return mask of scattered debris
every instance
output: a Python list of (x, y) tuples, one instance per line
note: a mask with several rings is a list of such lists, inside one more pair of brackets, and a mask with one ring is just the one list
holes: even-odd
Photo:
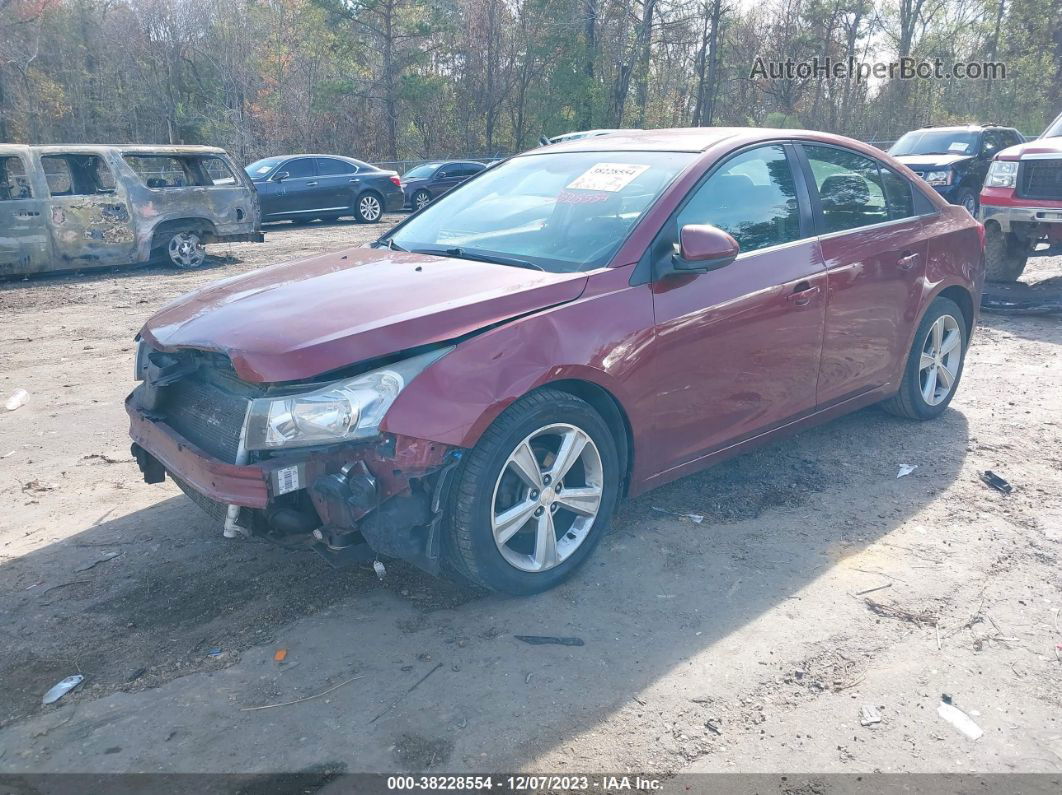
[(983, 730), (964, 712), (953, 705), (950, 696), (944, 694), (937, 710), (938, 715), (966, 737), (972, 740), (976, 740), (983, 736)]
[(254, 711), (292, 705), (322, 697), (358, 679), (362, 678), (362, 676), (355, 676), (328, 689), (320, 693), (286, 702), (250, 707), (241, 708), (240, 711)]
[(381, 581), (383, 580), (386, 574), (386, 569), (383, 563), (378, 560), (374, 560), (373, 565), (374, 570), (376, 574)]
[(699, 524), (703, 522), (705, 517), (703, 515), (692, 513), (684, 513), (672, 511), (661, 507), (652, 506), (651, 509), (658, 512), (681, 518), (689, 519), (695, 523)]
[(273, 656), (273, 660), (276, 662), (285, 662), (287, 655), (287, 651), (284, 647), (276, 650)]
[(69, 582), (58, 584), (50, 587), (40, 592), (42, 596), (45, 594), (58, 589), (77, 584), (85, 584), (91, 582), (91, 580), (75, 580)]
[(224, 651), (219, 647), (212, 647), (207, 651), (207, 656), (214, 658), (220, 657)]
[(864, 602), (871, 611), (878, 615), (883, 617), (896, 619), (920, 625), (925, 624), (935, 624), (937, 621), (936, 617), (928, 612), (916, 613), (894, 605), (888, 605), (869, 599), (865, 599)]
[(13, 450), (12, 450), (2, 456), (0, 456), (0, 459), (4, 459), (11, 456), (12, 455), (17, 451)]
[(376, 715), (373, 719), (369, 721), (370, 724), (374, 723), (380, 718), (396, 706), (401, 700), (415, 689), (429, 677), (442, 667), (442, 663), (439, 663), (397, 698), (393, 701), (380, 713)]
[(875, 724), (880, 723), (882, 719), (880, 714), (875, 706), (868, 704), (863, 704), (860, 710), (860, 722), (862, 726), (869, 726)]
[(898, 472), (896, 476), (897, 479), (904, 477), (914, 472), (918, 467), (918, 465), (901, 464), (899, 468)]
[(582, 638), (574, 637), (541, 636), (525, 635), (514, 635), (516, 639), (531, 645), (559, 645), (576, 647), (586, 645)]
[(854, 595), (858, 596), (893, 587), (891, 583), (886, 583), (886, 584), (878, 586), (861, 591), (858, 592)]
[(1013, 487), (1009, 482), (1002, 478), (991, 470), (987, 470), (979, 475), (980, 479), (987, 485), (1006, 495), (1012, 494)]
[(34, 479), (22, 485), (22, 492), (45, 492), (55, 490), (56, 486)]
[(126, 461), (130, 461), (133, 459), (124, 459), (116, 458), (100, 453), (92, 453), (82, 457), (82, 460), (95, 460), (97, 459), (106, 464), (115, 464), (122, 463)]
[(26, 390), (20, 388), (15, 391), (8, 399), (5, 404), (6, 410), (11, 411), (16, 410), (28, 402), (30, 395)]
[(110, 552), (96, 560), (74, 570), (77, 572), (82, 572), (87, 571), (102, 563), (115, 559), (122, 554), (118, 552)]
[(77, 687), (84, 681), (84, 676), (80, 674), (76, 674), (65, 678), (57, 683), (44, 694), (42, 701), (43, 705), (52, 704)]
[(710, 719), (705, 721), (705, 726), (708, 730), (717, 735), (721, 736), (722, 732), (721, 731), (713, 720)]

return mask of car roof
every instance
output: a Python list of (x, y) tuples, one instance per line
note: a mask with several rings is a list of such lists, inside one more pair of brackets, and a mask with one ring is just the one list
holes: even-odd
[(855, 140), (832, 134), (800, 129), (792, 129), (745, 127), (696, 127), (647, 130), (626, 130), (609, 134), (556, 143), (529, 150), (519, 156), (527, 156), (554, 152), (597, 151), (624, 151), (703, 152), (723, 142), (729, 142), (737, 145), (775, 140), (802, 140), (858, 147), (864, 146)]
[(1001, 125), (991, 124), (977, 125), (979, 124), (969, 124), (965, 125), (948, 125), (921, 127), (913, 132), (939, 131), (943, 131), (947, 132), (954, 131), (977, 132), (989, 129), (995, 129), (1014, 130), (1015, 128)]
[(216, 154), (225, 154), (225, 150), (217, 147), (193, 145), (160, 145), (156, 146), (140, 144), (52, 144), (31, 146), (28, 149), (43, 155), (69, 153), (104, 153), (117, 150), (123, 154), (189, 155)]

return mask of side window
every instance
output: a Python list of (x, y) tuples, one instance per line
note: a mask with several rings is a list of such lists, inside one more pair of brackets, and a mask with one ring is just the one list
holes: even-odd
[(689, 224), (712, 224), (728, 232), (739, 242), (742, 253), (800, 239), (799, 209), (793, 175), (783, 147), (779, 145), (769, 145), (746, 151), (725, 162), (722, 167), (701, 184), (677, 215), (677, 229)]
[(318, 175), (323, 176), (353, 174), (357, 172), (357, 168), (352, 164), (340, 160), (329, 158), (317, 158)]
[(876, 224), (889, 220), (881, 177), (875, 160), (845, 149), (803, 144), (807, 155), (820, 201), (826, 234)]
[(51, 197), (74, 195), (72, 172), (66, 158), (62, 156), (41, 156), (41, 162)]
[(96, 155), (66, 154), (68, 155), (45, 155), (40, 158), (51, 196), (60, 196), (110, 194), (115, 192), (116, 185), (112, 172), (102, 158)]
[(32, 198), (32, 192), (24, 162), (19, 156), (8, 156), (0, 158), (0, 201), (28, 199)]
[(983, 141), (981, 155), (989, 158), (1006, 146), (1002, 132), (994, 130), (986, 130), (983, 135)]
[(914, 216), (913, 187), (907, 179), (888, 168), (879, 164), (879, 169), (882, 180), (888, 211), (889, 219), (900, 219)]
[(216, 185), (233, 185), (237, 184), (237, 179), (226, 162), (220, 158), (216, 157), (204, 157), (200, 162), (205, 173), (211, 184)]
[(288, 179), (312, 177), (316, 176), (316, 170), (313, 158), (300, 158), (287, 163), (279, 170), (288, 173)]
[(177, 188), (184, 187), (195, 182), (187, 173), (183, 163), (175, 157), (151, 155), (125, 155), (124, 159), (147, 187), (153, 189)]

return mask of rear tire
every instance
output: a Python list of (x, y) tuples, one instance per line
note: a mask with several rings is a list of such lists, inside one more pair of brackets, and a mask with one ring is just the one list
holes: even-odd
[(938, 297), (931, 303), (918, 327), (905, 366), (900, 388), (896, 395), (880, 404), (886, 411), (901, 417), (917, 420), (927, 420), (939, 416), (949, 405), (958, 387), (964, 365), (967, 342), (967, 329), (966, 320), (960, 307), (948, 298)]
[(370, 191), (362, 194), (356, 198), (353, 210), (356, 220), (360, 223), (374, 223), (379, 222), (382, 216), (384, 207), (382, 198), (374, 192)]
[(569, 577), (591, 554), (608, 526), (619, 491), (619, 455), (608, 425), (588, 403), (566, 392), (543, 387), (506, 408), (465, 457), (456, 478), (447, 517), (447, 563), (460, 578), (472, 584), (513, 595), (528, 595), (548, 590)]
[(412, 198), (411, 203), (413, 211), (417, 211), (428, 205), (431, 201), (431, 197), (428, 191), (422, 189), (417, 191)]
[(987, 280), (995, 282), (1014, 282), (1022, 275), (1028, 259), (1028, 247), (1011, 233), (1003, 233), (1001, 229), (993, 223), (987, 226), (985, 248), (985, 268)]
[(152, 249), (152, 259), (183, 270), (188, 270), (200, 267), (205, 263), (206, 254), (203, 242), (204, 236), (201, 230), (192, 226), (174, 226), (156, 232)]

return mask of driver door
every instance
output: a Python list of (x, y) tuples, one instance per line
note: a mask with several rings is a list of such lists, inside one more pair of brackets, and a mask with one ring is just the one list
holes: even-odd
[[(812, 412), (816, 404), (816, 388), (824, 329), (826, 298), (826, 270), (813, 232), (802, 180), (798, 184), (790, 145), (770, 144), (745, 150), (727, 159), (693, 190), (654, 243), (650, 255), (656, 260), (652, 287), (656, 330), (655, 351), (657, 392), (655, 402), (658, 444), (648, 454), (656, 457), (650, 469), (660, 473), (698, 459)], [(667, 266), (677, 248), (678, 230), (686, 224), (712, 224), (732, 234), (742, 251), (732, 264), (704, 273), (676, 272)]]

